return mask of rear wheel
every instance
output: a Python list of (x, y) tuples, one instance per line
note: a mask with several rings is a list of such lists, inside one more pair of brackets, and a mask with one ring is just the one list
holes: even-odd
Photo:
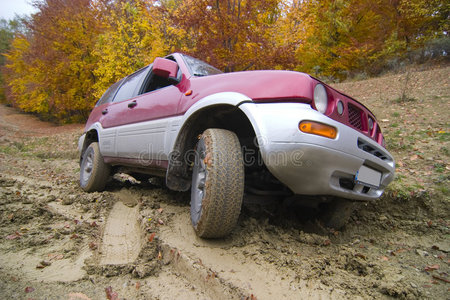
[(200, 137), (195, 150), (195, 160), (192, 177), (191, 196), (191, 220), (194, 228), (198, 236), (206, 238), (218, 238), (228, 235), (236, 225), (241, 209), (244, 190), (244, 168), (242, 154), (240, 144), (237, 135), (231, 131), (220, 129), (207, 129)]
[(103, 156), (101, 155), (99, 147), (97, 142), (92, 142), (87, 148), (83, 154), (80, 169), (80, 185), (83, 190), (87, 192), (91, 192), (100, 191), (104, 190), (106, 183), (109, 178), (110, 174), (110, 166), (104, 163)]

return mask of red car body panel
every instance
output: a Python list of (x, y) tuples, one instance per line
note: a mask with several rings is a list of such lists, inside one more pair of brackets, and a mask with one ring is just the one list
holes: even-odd
[(197, 101), (209, 95), (222, 92), (236, 92), (247, 96), (255, 102), (281, 102), (298, 101), (308, 103), (312, 101), (313, 86), (314, 82), (311, 77), (303, 73), (286, 71), (248, 71), (246, 72), (229, 73), (203, 77), (191, 77), (189, 81), (188, 89), (192, 90), (192, 95), (184, 98), (180, 108), (179, 113), (184, 113)]
[[(169, 86), (162, 89), (143, 94), (128, 100), (117, 103), (112, 103), (108, 108), (108, 112), (107, 116), (100, 120), (104, 128), (112, 127), (146, 121), (169, 117), (176, 115), (179, 103), (182, 94), (177, 86)], [(134, 101), (135, 106), (128, 106)]]

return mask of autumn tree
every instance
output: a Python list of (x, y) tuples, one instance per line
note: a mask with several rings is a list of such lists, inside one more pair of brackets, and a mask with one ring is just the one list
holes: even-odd
[(353, 71), (378, 71), (377, 66), (383, 67), (383, 61), (405, 53), (410, 50), (421, 47), (425, 41), (445, 32), (448, 25), (448, 10), (449, 6), (445, 1), (439, 0), (428, 1), (424, 0), (320, 0), (300, 0), (292, 2), (287, 15), (292, 19), (295, 25), (291, 29), (291, 35), (297, 38), (296, 57), (298, 64), (297, 68), (318, 75), (344, 79)]
[(4, 19), (0, 19), (0, 70), (3, 70), (0, 74), (0, 102), (5, 102), (5, 83), (3, 77), (4, 70), (3, 66), (6, 64), (6, 59), (5, 55), (10, 49), (10, 47), (15, 35), (18, 34), (25, 33), (25, 29), (23, 25), (24, 19), (20, 17), (16, 17), (12, 20), (8, 21)]
[(251, 68), (266, 68), (270, 64), (272, 45), (268, 29), (275, 25), (275, 21), (280, 13), (278, 5), (280, 1), (272, 0), (228, 0), (224, 1), (212, 0), (189, 0), (185, 1), (162, 1), (162, 9), (166, 9), (170, 19), (172, 32), (175, 32), (182, 46), (180, 50), (201, 58), (226, 71), (245, 70)]
[(9, 83), (13, 92), (12, 96), (19, 107), (26, 111), (39, 113), (43, 115), (69, 120), (84, 119), (95, 102), (93, 95), (93, 88), (96, 78), (93, 72), (97, 65), (92, 50), (96, 38), (98, 34), (98, 22), (89, 0), (48, 0), (33, 3), (39, 10), (27, 24), (31, 35), (18, 37), (14, 43), (11, 53), (7, 55), (8, 61), (7, 67), (11, 72), (11, 77)]
[(66, 121), (84, 120), (98, 98), (110, 84), (151, 62), (156, 57), (179, 51), (198, 57), (225, 71), (235, 71), (257, 69), (293, 69), (332, 79), (343, 79), (357, 72), (378, 73), (393, 61), (400, 60), (418, 51), (423, 55), (429, 55), (424, 47), (432, 41), (439, 41), (436, 47), (448, 45), (449, 18), (450, 4), (442, 0), (115, 0), (36, 0), (34, 4), (38, 10), (25, 24), (27, 29), (16, 31), (11, 35), (6, 23), (0, 23), (0, 42), (8, 41), (0, 46), (6, 60), (2, 73), (7, 84), (8, 102), (25, 111), (37, 113), (46, 117)]
[(162, 21), (157, 17), (157, 12), (152, 1), (137, 0), (129, 1), (120, 0), (110, 3), (104, 3), (98, 8), (105, 13), (102, 21), (103, 33), (98, 36), (93, 53), (94, 53), (97, 59), (98, 63), (94, 73), (98, 79), (94, 86), (95, 90), (95, 96), (100, 97), (105, 90), (113, 83), (119, 79), (152, 62), (156, 57), (168, 54), (169, 46), (163, 42), (163, 33), (159, 27)]

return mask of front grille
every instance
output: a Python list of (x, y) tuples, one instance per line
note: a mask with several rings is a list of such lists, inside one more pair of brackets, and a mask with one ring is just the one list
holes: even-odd
[(390, 160), (390, 157), (383, 151), (373, 146), (367, 142), (360, 138), (358, 138), (357, 143), (358, 147), (364, 151), (369, 153), (383, 160)]
[(363, 130), (361, 117), (362, 113), (360, 109), (355, 106), (351, 104), (348, 104), (348, 108), (349, 122), (352, 126), (360, 130)]

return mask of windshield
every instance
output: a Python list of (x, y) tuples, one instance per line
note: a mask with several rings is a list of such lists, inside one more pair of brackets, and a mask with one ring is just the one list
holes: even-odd
[(214, 75), (223, 73), (223, 72), (216, 68), (200, 60), (194, 58), (187, 55), (183, 55), (183, 59), (184, 59), (192, 75), (197, 76), (203, 76)]

